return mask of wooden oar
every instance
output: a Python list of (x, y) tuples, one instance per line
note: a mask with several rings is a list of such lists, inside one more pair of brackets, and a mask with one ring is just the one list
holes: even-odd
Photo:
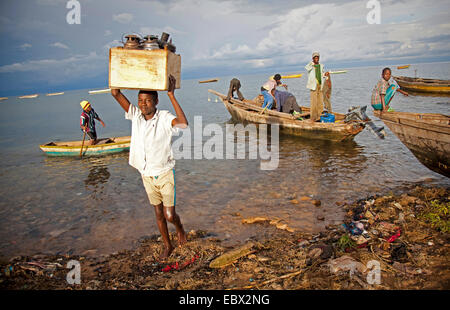
[(80, 159), (82, 157), (82, 153), (85, 139), (86, 131), (84, 131), (82, 145), (81, 144), (80, 155)]

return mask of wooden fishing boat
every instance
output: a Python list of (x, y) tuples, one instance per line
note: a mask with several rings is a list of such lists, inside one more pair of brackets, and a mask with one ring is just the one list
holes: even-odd
[(108, 89), (94, 90), (88, 91), (89, 94), (94, 94), (107, 93), (111, 91), (111, 90), (109, 87)]
[(5, 100), (9, 99), (7, 98), (9, 97), (0, 97), (0, 101)]
[(404, 65), (402, 66), (398, 66), (397, 69), (406, 69), (410, 67), (410, 65)]
[(393, 76), (394, 79), (402, 89), (412, 91), (418, 93), (431, 93), (450, 94), (450, 80), (427, 79), (423, 78), (416, 78), (401, 76)]
[(380, 118), (409, 150), (412, 152), (419, 161), (430, 169), (443, 175), (450, 177), (450, 116), (441, 114), (421, 113), (393, 112), (388, 112), (374, 111), (374, 115)]
[(34, 98), (38, 97), (38, 94), (31, 94), (33, 95), (28, 95), (20, 96), (19, 99), (27, 99)]
[[(129, 150), (131, 137), (129, 136), (125, 136), (123, 137), (111, 138), (107, 138), (99, 139), (97, 144), (93, 145), (87, 145), (87, 139), (85, 142), (83, 147), (82, 156), (96, 156), (117, 153)], [(50, 142), (44, 145), (40, 145), (40, 149), (48, 156), (80, 156), (82, 141), (71, 141), (67, 142)]]
[[(225, 100), (226, 96), (213, 90), (207, 90), (211, 93), (219, 97), (235, 121), (242, 122), (248, 122), (262, 124), (279, 124), (281, 133), (287, 134), (304, 137), (304, 138), (326, 140), (339, 142), (342, 141), (351, 140), (364, 129), (365, 125), (361, 122), (354, 121), (347, 123), (344, 122), (345, 114), (334, 113), (336, 122), (332, 123), (311, 122), (308, 120), (299, 120), (290, 114), (269, 110), (265, 110), (252, 101), (247, 100), (244, 102), (233, 98), (229, 101)], [(303, 116), (309, 115), (310, 108), (305, 107), (301, 107)]]
[(53, 93), (49, 93), (45, 95), (47, 96), (53, 96), (62, 95), (65, 93), (63, 92), (57, 92)]
[(211, 80), (206, 80), (200, 81), (197, 83), (207, 83), (216, 82), (220, 80), (218, 79), (209, 79)]

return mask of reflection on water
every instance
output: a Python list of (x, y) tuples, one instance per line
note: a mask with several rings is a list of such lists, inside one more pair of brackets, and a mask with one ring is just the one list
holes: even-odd
[(110, 176), (110, 172), (109, 174), (108, 170), (106, 166), (95, 167), (95, 166), (88, 169), (90, 170), (87, 178), (84, 182), (86, 186), (86, 187), (91, 186), (97, 188), (99, 183), (106, 183)]
[[(64, 96), (36, 98), (36, 103), (24, 102), (1, 103), (5, 113), (0, 121), (0, 168), (0, 255), (7, 256), (38, 253), (109, 253), (131, 247), (142, 237), (158, 233), (153, 210), (149, 203), (139, 173), (128, 164), (128, 152), (100, 157), (68, 158), (45, 157), (37, 146), (50, 140), (79, 140), (79, 104), (79, 98), (84, 96), (85, 91), (67, 92)], [(342, 203), (385, 192), (394, 191), (414, 182), (450, 186), (449, 179), (435, 173), (422, 166), (410, 152), (387, 128), (387, 138), (380, 140), (366, 130), (357, 135), (354, 141), (343, 143), (333, 143), (317, 140), (305, 140), (299, 137), (281, 136), (279, 143), (279, 164), (277, 170), (260, 170), (260, 159), (249, 159), (248, 142), (233, 138), (234, 151), (245, 149), (246, 159), (223, 160), (181, 159), (176, 163), (177, 209), (186, 230), (208, 230), (232, 244), (250, 237), (262, 237), (268, 230), (261, 225), (242, 225), (243, 217), (265, 216), (282, 220), (294, 229), (311, 232), (319, 231), (327, 224), (340, 222), (343, 218)], [(333, 109), (344, 113), (350, 105), (364, 105), (370, 103), (370, 92), (379, 77), (379, 68), (356, 69), (334, 78)], [(186, 81), (177, 96), (191, 123), (195, 115), (203, 115), (203, 125), (216, 122), (224, 131), (231, 118), (222, 104), (208, 101), (207, 86), (200, 85), (195, 81)], [(99, 129), (101, 136), (124, 136), (130, 133), (130, 122), (124, 119), (120, 108), (108, 94), (96, 96), (95, 108), (111, 126)], [(393, 107), (399, 111), (430, 112), (450, 114), (450, 105), (447, 98), (400, 96), (394, 98)], [(241, 76), (242, 92), (250, 98), (257, 94), (261, 83), (267, 79), (267, 75)], [(303, 82), (289, 81), (290, 91), (295, 94), (300, 104), (308, 105), (309, 95)], [(225, 92), (229, 86), (226, 77), (215, 85), (216, 89)], [(167, 98), (161, 96), (160, 108), (172, 110)], [(71, 115), (74, 123), (69, 125), (57, 115)], [(316, 207), (311, 202), (311, 198), (321, 200), (321, 207)], [(346, 88), (359, 96), (344, 97)], [(126, 95), (135, 103), (136, 93), (130, 92)], [(377, 126), (383, 126), (382, 121), (373, 118)], [(52, 126), (48, 126), (48, 116), (53, 120)], [(210, 137), (202, 137), (204, 143)], [(17, 128), (18, 123), (25, 125)]]

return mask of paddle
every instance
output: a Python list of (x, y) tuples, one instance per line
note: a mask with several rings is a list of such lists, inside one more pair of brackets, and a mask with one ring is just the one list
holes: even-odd
[(258, 114), (263, 114), (267, 108), (267, 105), (266, 107)]
[(83, 139), (80, 151), (80, 159), (82, 156), (82, 152), (84, 144), (85, 139), (86, 131), (82, 131), (84, 132), (83, 137)]

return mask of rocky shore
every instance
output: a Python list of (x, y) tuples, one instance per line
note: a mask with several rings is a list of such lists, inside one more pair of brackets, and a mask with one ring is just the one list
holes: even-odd
[[(242, 225), (262, 225), (270, 237), (263, 240), (250, 240), (245, 244), (232, 248), (222, 246), (220, 240), (204, 231), (191, 231), (188, 235), (188, 244), (176, 249), (166, 261), (159, 261), (161, 243), (156, 236), (145, 240), (135, 249), (98, 257), (39, 255), (28, 257), (15, 257), (8, 261), (1, 262), (0, 290), (67, 289), (72, 290), (109, 289), (150, 289), (155, 290), (168, 289), (193, 290), (216, 289), (283, 289), (287, 290), (308, 289), (450, 289), (449, 231), (450, 192), (448, 188), (433, 188), (418, 186), (400, 195), (388, 195), (368, 197), (342, 207), (348, 212), (344, 221), (341, 225), (327, 226), (325, 231), (315, 235), (296, 232), (277, 220), (262, 217), (242, 219)], [(74, 280), (73, 269), (67, 267), (72, 260), (80, 263), (80, 284), (69, 284), (67, 278)], [(316, 202), (318, 208), (321, 202)]]

